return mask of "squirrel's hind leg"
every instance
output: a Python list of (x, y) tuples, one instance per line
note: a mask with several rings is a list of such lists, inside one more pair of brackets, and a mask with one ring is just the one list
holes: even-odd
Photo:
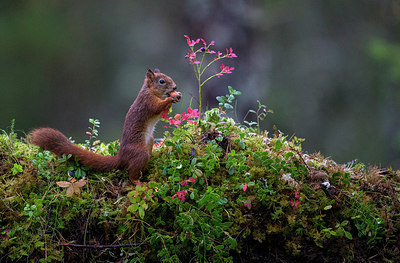
[(129, 165), (128, 168), (129, 174), (129, 178), (133, 185), (140, 185), (140, 183), (139, 179), (141, 175), (146, 169), (150, 158), (150, 154), (147, 149), (146, 150), (142, 150), (139, 152), (137, 152), (135, 157)]

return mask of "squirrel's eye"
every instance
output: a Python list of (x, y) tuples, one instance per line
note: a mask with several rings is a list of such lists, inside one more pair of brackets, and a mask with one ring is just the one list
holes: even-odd
[(165, 80), (164, 79), (160, 79), (159, 82), (161, 84), (165, 84)]

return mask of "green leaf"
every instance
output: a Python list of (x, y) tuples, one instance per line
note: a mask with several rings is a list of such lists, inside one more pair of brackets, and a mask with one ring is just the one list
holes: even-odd
[(238, 142), (240, 143), (241, 149), (245, 149), (246, 146), (244, 142), (242, 141)]
[(145, 211), (144, 211), (143, 207), (139, 207), (139, 210), (138, 208), (140, 218), (142, 218), (143, 219), (145, 215)]
[(231, 238), (229, 238), (228, 240), (227, 238), (227, 243), (229, 243), (229, 247), (232, 249), (235, 249), (237, 245), (237, 241), (235, 239)]
[(164, 142), (166, 146), (173, 146), (176, 145), (172, 142), (168, 140)]
[(194, 172), (196, 176), (197, 177), (198, 177), (202, 176), (203, 172), (199, 169), (195, 169)]
[(130, 205), (127, 210), (130, 212), (134, 213), (135, 212), (138, 210), (139, 206), (136, 202), (135, 204)]
[(196, 164), (198, 167), (204, 167), (204, 163), (200, 162)]
[(282, 141), (278, 140), (277, 140), (275, 144), (275, 151), (279, 151), (281, 149), (282, 145)]
[(225, 101), (223, 97), (219, 96), (216, 97), (216, 98), (220, 103), (224, 103)]
[(221, 198), (218, 202), (218, 204), (223, 205), (221, 204), (225, 204), (229, 201), (225, 198)]
[(217, 250), (223, 250), (224, 249), (224, 245), (217, 245), (217, 247), (216, 245), (214, 249)]
[(346, 238), (350, 239), (351, 241), (353, 239), (352, 234), (349, 232), (345, 231), (345, 234)]
[(224, 107), (227, 109), (233, 109), (233, 108), (230, 104), (226, 103), (225, 102)]
[(290, 151), (291, 152), (286, 152), (284, 155), (286, 160), (287, 160), (294, 155), (294, 153)]

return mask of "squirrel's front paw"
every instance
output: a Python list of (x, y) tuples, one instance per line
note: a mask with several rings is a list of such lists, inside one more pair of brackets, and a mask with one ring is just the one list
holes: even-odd
[(174, 91), (170, 93), (170, 95), (172, 99), (172, 100), (174, 103), (179, 102), (182, 96), (181, 92), (178, 92)]

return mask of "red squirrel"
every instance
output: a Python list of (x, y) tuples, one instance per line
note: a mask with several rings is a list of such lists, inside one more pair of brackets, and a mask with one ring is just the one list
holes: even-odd
[(129, 172), (129, 179), (134, 184), (138, 184), (142, 172), (146, 169), (151, 153), (154, 142), (153, 132), (156, 124), (160, 119), (163, 112), (168, 111), (173, 103), (178, 102), (181, 98), (181, 93), (176, 91), (176, 85), (172, 79), (155, 68), (154, 72), (148, 69), (145, 78), (144, 83), (135, 100), (131, 106), (126, 116), (123, 128), (123, 132), (118, 153), (114, 156), (103, 156), (84, 149), (69, 141), (60, 131), (50, 128), (42, 128), (36, 129), (31, 132), (31, 141), (32, 143), (52, 152), (59, 156), (71, 154), (72, 156), (77, 157), (80, 162), (90, 168), (98, 170), (108, 170), (126, 168)]

